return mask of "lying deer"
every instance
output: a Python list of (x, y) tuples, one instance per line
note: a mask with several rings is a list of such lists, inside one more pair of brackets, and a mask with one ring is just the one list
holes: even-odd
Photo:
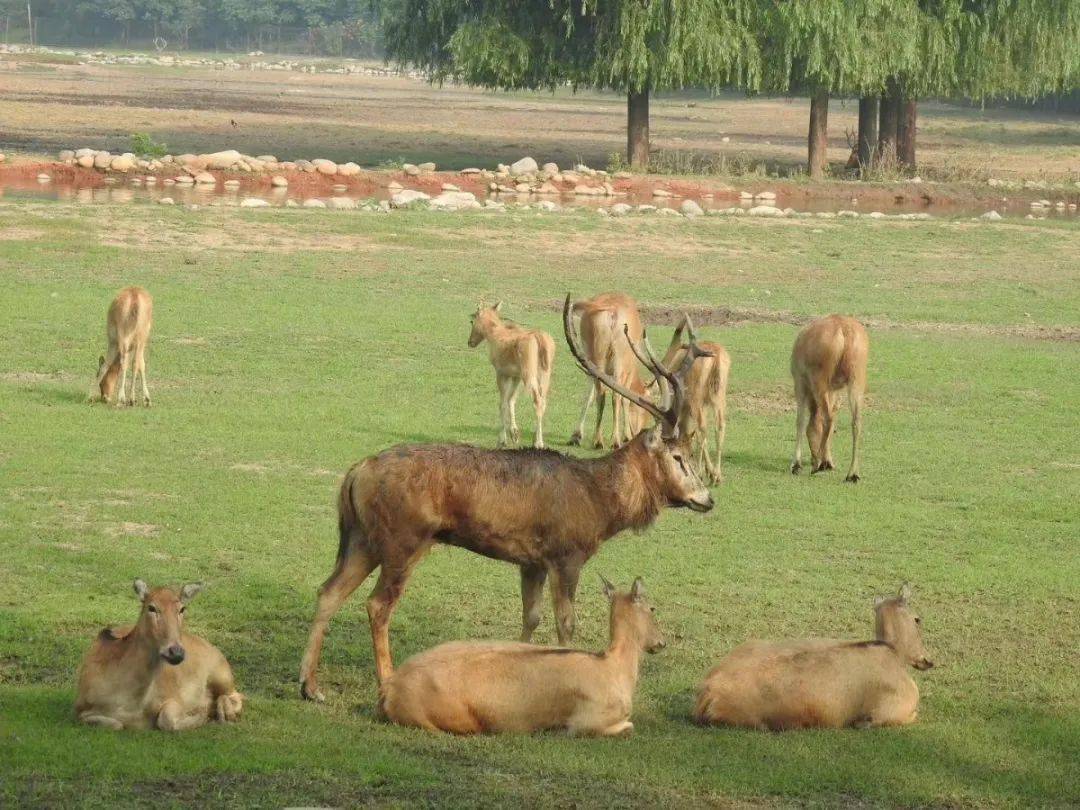
[[(648, 397), (647, 390), (634, 355), (626, 341), (627, 334), (632, 341), (639, 342), (644, 333), (638, 305), (630, 296), (619, 293), (605, 293), (590, 299), (573, 303), (573, 313), (580, 315), (580, 333), (585, 352), (590, 361), (640, 398)], [(648, 411), (617, 395), (613, 395), (612, 446), (617, 448), (645, 428), (649, 415)], [(605, 393), (603, 385), (597, 380), (590, 380), (579, 422), (569, 442), (572, 446), (581, 444), (589, 409), (596, 398), (597, 414), (593, 443), (596, 448), (603, 448), (602, 428), (605, 405)]]
[(450, 642), (420, 653), (403, 664), (382, 687), (380, 709), (395, 724), (462, 734), (515, 732), (522, 733), (561, 728), (575, 735), (613, 736), (630, 734), (634, 729), (630, 717), (642, 654), (658, 652), (665, 644), (651, 608), (645, 600), (643, 581), (638, 577), (627, 594), (617, 594), (613, 586), (604, 579), (604, 592), (610, 602), (610, 642), (607, 651), (598, 654), (564, 648), (507, 642)]
[[(115, 404), (134, 405), (135, 385), (137, 378), (141, 375), (144, 406), (150, 407), (151, 401), (146, 379), (145, 351), (151, 329), (153, 302), (149, 293), (144, 288), (132, 286), (121, 290), (110, 305), (107, 315), (107, 331), (108, 343), (107, 354), (100, 356), (97, 378), (101, 400), (107, 402), (111, 400), (119, 382), (119, 391)], [(126, 383), (128, 367), (133, 364), (131, 391), (127, 394)]]
[(874, 641), (853, 642), (824, 639), (776, 642), (752, 641), (737, 647), (709, 673), (699, 691), (695, 718), (702, 723), (776, 730), (818, 727), (862, 727), (911, 724), (916, 720), (919, 697), (918, 687), (907, 671), (908, 665), (922, 671), (933, 667), (924, 650), (919, 627), (920, 619), (909, 610), (910, 587), (905, 583), (897, 597), (875, 599), (876, 632)]
[(523, 383), (533, 400), (536, 416), (535, 448), (544, 448), (542, 421), (546, 407), (555, 350), (553, 337), (543, 331), (525, 328), (503, 321), (500, 316), (501, 301), (493, 307), (479, 306), (472, 317), (472, 329), (468, 342), (469, 348), (474, 348), (484, 341), (488, 342), (490, 361), (495, 369), (497, 386), (499, 390), (501, 426), (499, 445), (506, 446), (509, 438), (516, 444), (520, 439), (520, 431), (516, 422), (515, 403)]
[[(684, 440), (688, 443), (692, 456), (696, 453), (699, 465), (705, 468), (708, 482), (716, 484), (721, 480), (722, 450), (726, 432), (726, 395), (730, 366), (730, 356), (721, 344), (707, 341), (698, 344), (709, 356), (700, 357), (692, 365), (686, 379), (686, 395), (680, 420), (684, 433)], [(689, 349), (689, 343), (683, 341), (683, 331), (693, 329), (688, 317), (684, 317), (675, 332), (663, 361), (669, 367), (679, 365)], [(716, 451), (714, 462), (709, 453), (708, 427), (710, 420), (714, 426)]]
[(694, 342), (684, 362), (674, 373), (655, 358), (646, 338), (641, 342), (655, 371), (669, 382), (660, 406), (635, 393), (593, 363), (581, 345), (573, 325), (569, 296), (563, 310), (564, 331), (572, 353), (588, 374), (653, 415), (659, 423), (607, 457), (580, 460), (547, 450), (490, 450), (451, 444), (396, 446), (357, 464), (346, 473), (338, 496), (339, 545), (335, 569), (319, 590), (316, 613), (300, 672), (303, 696), (322, 700), (315, 675), (328, 623), (351, 593), (378, 567), (380, 576), (367, 604), (379, 683), (385, 683), (393, 671), (388, 630), (392, 614), (413, 568), (435, 543), (447, 543), (520, 567), (523, 610), (522, 641), (529, 641), (540, 620), (540, 602), (545, 581), (550, 575), (560, 643), (572, 640), (575, 622), (573, 602), (581, 569), (607, 539), (627, 529), (641, 530), (652, 524), (664, 507), (686, 507), (702, 513), (714, 508), (711, 494), (682, 453), (678, 419), (685, 393), (683, 378), (700, 351)]
[(141, 601), (141, 612), (137, 623), (132, 627), (103, 629), (84, 658), (79, 674), (75, 711), (79, 721), (118, 730), (153, 728), (174, 731), (196, 728), (213, 719), (223, 722), (237, 720), (242, 710), (243, 696), (235, 690), (232, 670), (220, 650), (199, 637), (182, 631), (185, 607), (202, 588), (200, 584), (185, 584), (178, 592), (170, 588), (149, 589), (145, 582), (136, 578), (133, 585)]
[(861, 413), (866, 387), (869, 341), (865, 327), (853, 318), (834, 314), (811, 322), (798, 335), (791, 355), (791, 371), (794, 381), (797, 415), (794, 453), (791, 465), (792, 475), (801, 470), (801, 444), (804, 431), (810, 447), (813, 473), (834, 469), (831, 447), (836, 415), (839, 405), (838, 392), (846, 387), (852, 418), (852, 459), (846, 482), (859, 482), (859, 447), (861, 435)]

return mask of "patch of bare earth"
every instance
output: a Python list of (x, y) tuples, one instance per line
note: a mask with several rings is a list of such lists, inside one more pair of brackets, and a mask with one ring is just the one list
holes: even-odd
[(130, 219), (123, 229), (103, 229), (100, 233), (101, 244), (114, 247), (135, 247), (174, 252), (180, 244), (188, 251), (220, 250), (242, 252), (256, 252), (270, 249), (277, 253), (293, 253), (314, 251), (367, 252), (395, 249), (359, 234), (304, 233), (295, 227), (268, 223), (244, 222), (242, 231), (205, 227), (194, 234), (164, 220), (151, 221)]
[(119, 524), (105, 528), (106, 534), (113, 537), (121, 537), (121, 536), (146, 538), (155, 537), (160, 533), (160, 528), (158, 525), (124, 521)]
[(46, 382), (60, 382), (69, 383), (76, 379), (74, 375), (66, 372), (51, 372), (47, 373), (28, 371), (13, 371), (9, 372), (0, 372), (0, 382), (16, 384), (34, 384)]

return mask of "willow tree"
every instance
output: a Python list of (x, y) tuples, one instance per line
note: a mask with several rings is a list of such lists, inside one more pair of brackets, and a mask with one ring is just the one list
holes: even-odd
[(500, 89), (552, 89), (566, 85), (575, 90), (586, 87), (627, 94), (627, 159), (634, 168), (646, 168), (649, 150), (649, 99), (653, 91), (691, 87), (715, 90), (732, 85), (757, 87), (761, 68), (755, 29), (757, 0), (607, 0), (407, 0), (386, 21), (387, 57), (422, 68), (435, 82), (451, 78), (471, 84)]
[[(919, 15), (915, 0), (788, 0), (781, 3), (762, 3), (761, 8), (763, 83), (767, 90), (786, 92), (793, 89), (806, 92), (811, 101), (808, 141), (808, 164), (811, 177), (823, 177), (826, 165), (828, 107), (830, 95), (879, 93), (890, 76), (909, 68), (916, 58), (917, 51), (911, 38), (911, 28)], [(860, 121), (868, 117), (864, 109)]]

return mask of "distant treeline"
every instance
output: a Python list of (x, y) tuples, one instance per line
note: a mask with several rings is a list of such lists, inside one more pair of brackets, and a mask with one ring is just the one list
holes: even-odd
[[(0, 35), (9, 43), (28, 43), (31, 38), (29, 18), (33, 20), (33, 43), (44, 45), (95, 47), (123, 46), (152, 48), (154, 40), (166, 40), (168, 50), (264, 51), (270, 53), (294, 53), (333, 56), (367, 57), (381, 56), (383, 50), (379, 8), (369, 0), (30, 0), (0, 0)], [(398, 0), (384, 0), (380, 5), (383, 14), (393, 10)]]

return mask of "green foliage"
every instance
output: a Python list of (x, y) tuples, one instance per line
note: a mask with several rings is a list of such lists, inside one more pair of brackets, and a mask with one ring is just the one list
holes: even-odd
[(168, 153), (168, 149), (166, 144), (161, 142), (155, 142), (149, 134), (140, 132), (141, 133), (132, 133), (130, 137), (130, 149), (132, 153), (140, 157), (147, 158), (160, 158)]

